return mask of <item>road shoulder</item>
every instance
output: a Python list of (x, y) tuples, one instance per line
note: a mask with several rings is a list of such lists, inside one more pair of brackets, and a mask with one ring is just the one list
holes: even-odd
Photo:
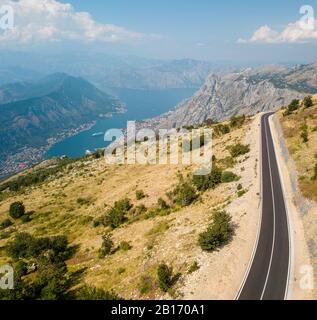
[(303, 300), (312, 299), (312, 290), (302, 290), (301, 288), (303, 273), (307, 268), (312, 265), (311, 262), (301, 215), (301, 210), (297, 203), (296, 198), (300, 192), (296, 183), (294, 183), (297, 179), (294, 180), (294, 175), (296, 175), (296, 168), (294, 163), (288, 152), (279, 121), (276, 115), (273, 115), (269, 120), (276, 155), (280, 173), (285, 201), (288, 213), (291, 243), (291, 260), (288, 292), (287, 299), (292, 300)]

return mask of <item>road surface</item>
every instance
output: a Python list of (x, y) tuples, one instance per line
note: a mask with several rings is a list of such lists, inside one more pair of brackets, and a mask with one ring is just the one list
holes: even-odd
[(263, 115), (261, 122), (262, 158), (262, 215), (260, 228), (256, 246), (247, 275), (238, 296), (237, 300), (283, 300), (286, 298), (288, 282), (290, 258), (290, 243), (287, 213), (283, 195), (282, 187), (271, 133), (268, 120), (272, 113)]

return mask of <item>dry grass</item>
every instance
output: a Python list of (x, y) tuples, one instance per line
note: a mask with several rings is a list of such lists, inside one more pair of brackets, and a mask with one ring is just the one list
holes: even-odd
[[(314, 168), (317, 161), (317, 132), (315, 128), (317, 127), (317, 96), (315, 96), (315, 104), (313, 107), (306, 109), (301, 109), (286, 117), (282, 117), (282, 112), (279, 113), (279, 118), (282, 125), (284, 135), (288, 144), (288, 148), (296, 164), (299, 177), (299, 185), (302, 192), (305, 197), (312, 200), (317, 201), (317, 180), (311, 179), (314, 175)], [(306, 144), (301, 137), (302, 126), (305, 123), (308, 127), (308, 132), (309, 140)]]
[[(186, 273), (189, 267), (196, 260), (196, 256), (200, 249), (197, 244), (197, 234), (206, 228), (211, 213), (214, 208), (224, 205), (230, 198), (235, 196), (230, 185), (221, 185), (218, 189), (206, 192), (200, 201), (189, 207), (172, 213), (165, 217), (161, 216), (124, 225), (113, 231), (113, 239), (116, 246), (122, 241), (128, 241), (132, 247), (129, 251), (119, 250), (114, 254), (104, 259), (98, 259), (98, 250), (102, 244), (101, 235), (105, 230), (104, 226), (93, 227), (93, 220), (105, 214), (106, 210), (117, 200), (128, 197), (136, 207), (142, 204), (149, 208), (153, 207), (161, 196), (166, 199), (166, 192), (170, 191), (176, 183), (179, 172), (185, 176), (191, 172), (192, 167), (174, 166), (143, 166), (139, 165), (129, 166), (106, 166), (102, 159), (73, 164), (70, 171), (40, 186), (27, 189), (22, 193), (8, 198), (0, 202), (0, 221), (7, 217), (10, 204), (15, 201), (23, 201), (27, 209), (34, 211), (32, 222), (25, 224), (16, 221), (9, 239), (0, 240), (0, 247), (5, 245), (18, 232), (24, 231), (39, 236), (66, 234), (71, 243), (79, 245), (79, 252), (67, 263), (71, 271), (86, 268), (83, 279), (86, 283), (107, 289), (113, 289), (126, 299), (147, 298), (159, 298), (161, 294), (155, 283), (157, 265), (163, 261), (173, 266), (176, 272)], [(217, 159), (223, 159), (229, 156), (227, 146), (239, 141), (247, 134), (249, 123), (241, 128), (234, 130), (230, 134), (215, 139), (213, 148)], [(144, 276), (153, 280), (153, 286), (144, 296), (140, 292), (140, 280)], [(138, 201), (135, 195), (136, 190), (143, 190), (147, 197)], [(0, 264), (7, 260), (4, 251), (0, 251)]]

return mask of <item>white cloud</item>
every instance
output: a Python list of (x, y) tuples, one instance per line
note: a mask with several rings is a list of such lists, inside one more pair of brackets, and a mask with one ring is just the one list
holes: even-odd
[(317, 20), (310, 21), (310, 25), (304, 25), (302, 19), (293, 23), (288, 24), (280, 33), (266, 25), (261, 27), (254, 32), (251, 38), (247, 39), (239, 39), (237, 43), (300, 43), (311, 42), (317, 40)]
[(42, 41), (65, 41), (70, 40), (94, 42), (96, 41), (112, 43), (117, 42), (133, 42), (148, 36), (140, 33), (128, 30), (122, 27), (110, 24), (104, 24), (96, 22), (88, 12), (76, 12), (71, 4), (66, 4), (53, 0), (0, 0), (0, 6), (5, 4), (13, 7), (14, 11), (14, 28), (10, 30), (0, 31), (0, 44), (15, 43), (34, 43)]

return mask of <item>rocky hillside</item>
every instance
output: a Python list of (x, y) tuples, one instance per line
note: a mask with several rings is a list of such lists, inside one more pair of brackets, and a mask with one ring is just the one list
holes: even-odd
[[(0, 265), (8, 263), (14, 267), (17, 274), (15, 290), (0, 290), (0, 299), (105, 299), (113, 298), (112, 290), (124, 299), (233, 299), (239, 287), (252, 252), (256, 232), (258, 197), (258, 120), (241, 118), (239, 123), (225, 123), (213, 126), (218, 132), (213, 141), (214, 169), (210, 175), (203, 177), (193, 177), (194, 165), (107, 165), (99, 152), (76, 160), (67, 159), (46, 161), (0, 184)], [(233, 237), (215, 235), (221, 240), (215, 240), (208, 232), (213, 217), (224, 218), (222, 230), (227, 230)], [(172, 270), (173, 281), (164, 283), (158, 274), (163, 263)], [(224, 132), (222, 126), (228, 128)], [(218, 243), (216, 249), (213, 243)]]
[(314, 64), (299, 66), (289, 69), (273, 66), (268, 66), (256, 69), (246, 69), (236, 73), (220, 74), (210, 74), (202, 88), (190, 99), (180, 104), (174, 111), (150, 121), (151, 126), (162, 127), (179, 127), (183, 125), (204, 123), (207, 119), (220, 120), (229, 118), (235, 115), (244, 114), (255, 114), (260, 111), (277, 110), (280, 106), (289, 104), (294, 99), (301, 98), (306, 95), (317, 92), (317, 79), (316, 75), (317, 67), (317, 63)]

